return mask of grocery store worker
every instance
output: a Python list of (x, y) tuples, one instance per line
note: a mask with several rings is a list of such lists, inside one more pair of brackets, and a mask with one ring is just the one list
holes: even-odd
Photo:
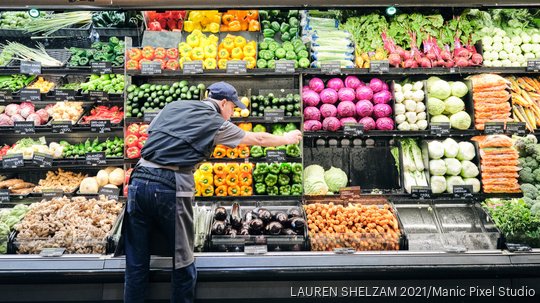
[(124, 300), (129, 303), (144, 302), (149, 275), (150, 247), (150, 230), (155, 225), (166, 237), (170, 251), (174, 258), (174, 268), (172, 274), (172, 287), (171, 302), (193, 302), (195, 294), (196, 271), (193, 253), (194, 232), (192, 203), (194, 194), (194, 172), (197, 165), (212, 155), (214, 145), (220, 144), (233, 148), (241, 144), (249, 145), (276, 146), (299, 143), (302, 134), (297, 130), (278, 136), (266, 133), (258, 133), (246, 132), (229, 121), (235, 106), (245, 110), (245, 105), (239, 101), (236, 89), (226, 82), (217, 82), (208, 87), (208, 98), (202, 101), (179, 101), (168, 104), (152, 122), (148, 130), (149, 136), (141, 153), (142, 157), (132, 173), (128, 190), (128, 199), (124, 230), (126, 261), (125, 286)]

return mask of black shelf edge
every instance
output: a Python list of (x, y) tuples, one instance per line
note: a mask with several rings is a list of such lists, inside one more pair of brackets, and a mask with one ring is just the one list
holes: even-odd
[[(42, 67), (42, 71), (40, 75), (46, 75), (50, 74), (59, 75), (88, 75), (92, 74), (90, 69), (74, 69), (66, 67), (56, 67), (52, 68), (46, 67)], [(0, 67), (0, 75), (20, 74), (20, 67)], [(113, 67), (112, 72), (114, 74), (124, 74), (124, 67)]]
[(102, 165), (92, 166), (94, 165), (87, 165), (84, 157), (76, 159), (54, 159), (51, 167), (44, 167), (37, 165), (33, 164), (32, 160), (24, 160), (24, 166), (17, 168), (2, 168), (2, 162), (4, 161), (0, 160), (0, 169), (2, 170), (17, 169), (15, 170), (24, 169), (46, 169), (48, 170), (56, 168), (88, 168), (110, 166), (123, 166), (125, 160), (121, 158), (106, 158), (106, 163)]
[(274, 122), (270, 121), (266, 121), (264, 117), (233, 117), (232, 119), (231, 117), (231, 122), (238, 123), (244, 122), (247, 123), (251, 122), (252, 123), (268, 124), (285, 123), (298, 123), (302, 122), (302, 117), (284, 117), (283, 121)]
[(140, 70), (126, 70), (126, 75), (130, 76), (153, 77), (181, 76), (192, 77), (210, 76), (231, 77), (254, 76), (280, 76), (278, 77), (296, 76), (300, 75), (305, 69), (298, 69), (293, 73), (278, 73), (273, 69), (268, 69), (247, 69), (247, 73), (241, 73), (237, 74), (231, 73), (227, 73), (226, 70), (220, 69), (204, 69), (203, 73), (197, 74), (184, 74), (183, 70), (164, 70), (159, 74), (142, 74)]
[[(252, 163), (266, 163), (269, 161), (264, 157), (255, 158), (251, 157), (247, 157), (249, 158), (238, 158), (234, 159), (224, 158), (213, 158), (207, 159), (202, 162), (221, 163), (233, 162), (236, 163), (245, 163), (243, 162)], [(300, 163), (302, 162), (302, 158), (296, 157), (287, 157), (285, 162)], [(140, 158), (134, 159), (126, 159), (128, 158), (124, 159), (125, 163), (132, 164), (137, 163), (139, 159)]]
[[(14, 127), (10, 126), (11, 127), (0, 127), (0, 134), (4, 135), (19, 136), (26, 136), (41, 135), (51, 133), (52, 135), (52, 126), (44, 126), (46, 127), (37, 126), (34, 133), (21, 134), (15, 133)], [(109, 133), (116, 133), (122, 131), (123, 133), (123, 125), (117, 125), (111, 126), (111, 132), (100, 133), (96, 132), (91, 132), (91, 126), (83, 126), (73, 125), (72, 133), (84, 132), (88, 132), (95, 135), (105, 135)], [(56, 133), (53, 134), (57, 135)]]
[(280, 195), (275, 196), (263, 195), (253, 195), (251, 196), (215, 196), (205, 197), (199, 196), (195, 197), (195, 201), (210, 201), (214, 202), (227, 201), (242, 200), (265, 201), (263, 202), (270, 201), (301, 201), (303, 196), (278, 196)]
[(304, 137), (313, 138), (354, 138), (377, 137), (443, 137), (466, 137), (480, 135), (484, 133), (477, 130), (467, 130), (461, 131), (451, 130), (449, 135), (443, 135), (445, 136), (431, 134), (430, 130), (422, 131), (401, 131), (397, 130), (387, 131), (369, 131), (360, 136), (352, 136), (346, 135), (341, 131), (332, 132), (324, 131), (304, 132)]

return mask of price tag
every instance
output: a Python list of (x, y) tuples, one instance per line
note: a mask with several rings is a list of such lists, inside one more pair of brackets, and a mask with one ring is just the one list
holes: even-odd
[(449, 135), (450, 133), (450, 123), (448, 122), (432, 122), (430, 125), (430, 130), (432, 135), (439, 135), (437, 136), (445, 135)]
[(40, 101), (41, 99), (41, 93), (39, 89), (28, 89), (24, 88), (26, 89), (21, 89), (20, 93), (20, 97), (21, 101)]
[(364, 134), (364, 126), (363, 124), (355, 123), (345, 123), (343, 132), (345, 136), (360, 136)]
[(339, 190), (340, 194), (340, 198), (345, 200), (357, 198), (360, 198), (361, 192), (361, 187), (359, 186), (351, 186), (353, 187), (348, 187), (342, 188)]
[(55, 91), (55, 98), (54, 96), (55, 101), (71, 101), (75, 100), (75, 91), (70, 89), (58, 89), (56, 90)]
[(285, 162), (286, 160), (286, 151), (284, 150), (267, 150), (267, 156), (266, 154), (267, 162)]
[(161, 74), (162, 70), (161, 69), (161, 63), (159, 62), (149, 61), (151, 62), (142, 62), (141, 65), (141, 74), (146, 75), (150, 75)]
[(43, 248), (40, 252), (40, 254), (39, 255), (43, 257), (60, 257), (64, 254), (65, 250), (65, 248)]
[(202, 74), (203, 72), (203, 63), (201, 60), (198, 60), (194, 61), (188, 61), (183, 63), (183, 74)]
[(9, 202), (10, 202), (9, 189), (0, 189), (0, 203)]
[(70, 133), (72, 132), (72, 122), (70, 121), (52, 121), (52, 133), (57, 133), (61, 134)]
[(282, 109), (265, 109), (264, 114), (264, 120), (268, 122), (279, 122), (283, 121), (285, 116), (284, 114), (284, 110)]
[(456, 68), (452, 67), (453, 68), (449, 68), (449, 72), (451, 73), (455, 73), (456, 72)]
[(52, 167), (53, 159), (54, 158), (50, 155), (43, 153), (39, 153), (35, 152), (33, 156), (32, 163), (39, 166), (40, 167)]
[(33, 121), (15, 121), (14, 124), (14, 130), (16, 134), (31, 134), (35, 133), (35, 125)]
[(61, 198), (64, 194), (63, 190), (59, 189), (52, 188), (48, 188), (46, 189), (42, 189), (42, 197), (46, 199), (48, 199)]
[(92, 153), (87, 153), (85, 157), (86, 163), (88, 165), (92, 166), (105, 165), (106, 163), (106, 159), (105, 152), (90, 152)]
[(143, 118), (144, 122), (148, 122), (149, 123), (155, 118), (156, 118), (160, 111), (150, 110), (148, 110), (144, 112), (144, 114)]
[(472, 196), (473, 190), (473, 186), (471, 185), (454, 185), (453, 188), (453, 194), (455, 198), (471, 198)]
[(295, 62), (291, 60), (279, 60), (275, 62), (275, 72), (278, 73), (287, 74), (291, 74), (295, 72)]
[(24, 159), (22, 154), (10, 154), (8, 155), (4, 155), (2, 161), (2, 167), (6, 169), (7, 168), (14, 168), (23, 167), (24, 165)]
[(90, 121), (91, 132), (95, 132), (100, 133), (110, 132), (111, 130), (110, 120), (94, 120)]
[(91, 65), (91, 73), (94, 74), (112, 74), (112, 66), (111, 62), (92, 62)]
[(327, 74), (340, 74), (341, 72), (341, 66), (340, 62), (336, 62), (332, 61), (333, 62), (325, 62), (321, 63), (321, 72)]
[(369, 71), (375, 73), (388, 73), (390, 68), (388, 60), (377, 60), (373, 61), (370, 61), (370, 66)]
[(108, 93), (104, 91), (89, 91), (89, 95), (90, 101), (101, 101), (108, 100)]
[(484, 130), (485, 134), (489, 135), (498, 134), (504, 134), (504, 122), (486, 122), (485, 124), (485, 128)]
[(25, 74), (33, 75), (37, 75), (41, 74), (41, 64), (40, 62), (28, 61), (21, 61), (20, 64), (20, 73)]
[(103, 187), (99, 190), (98, 194), (100, 195), (104, 195), (108, 200), (114, 200), (118, 201), (120, 189), (118, 188), (111, 188)]
[(267, 247), (267, 245), (250, 245), (244, 247), (244, 253), (251, 255), (258, 255), (265, 254), (268, 252)]
[(513, 252), (528, 252), (532, 251), (532, 248), (528, 245), (524, 244), (510, 243), (507, 242), (506, 245), (508, 249), (508, 251)]
[(247, 71), (247, 65), (246, 61), (229, 61), (227, 62), (226, 71), (227, 73), (234, 74), (246, 73)]
[(13, 101), (13, 98), (12, 91), (8, 90), (4, 90), (0, 91), (0, 102), (9, 102)]
[(334, 253), (339, 254), (353, 254), (357, 251), (355, 249), (351, 248), (334, 248), (333, 251)]
[(413, 198), (420, 199), (431, 199), (432, 195), (432, 191), (430, 187), (428, 186), (412, 186), (411, 189), (411, 195)]
[(509, 135), (510, 134), (522, 135), (526, 133), (526, 123), (524, 122), (507, 122), (506, 127), (506, 131)]
[(535, 72), (540, 71), (540, 59), (532, 59), (534, 60), (529, 60), (527, 61), (527, 65), (526, 70), (529, 71), (533, 71)]

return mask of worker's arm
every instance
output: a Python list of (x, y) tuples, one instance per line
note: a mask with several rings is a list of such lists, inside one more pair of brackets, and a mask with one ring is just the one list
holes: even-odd
[(256, 145), (266, 147), (279, 146), (289, 144), (298, 144), (302, 137), (301, 131), (297, 130), (285, 133), (283, 136), (273, 135), (268, 133), (262, 132), (246, 132), (244, 137), (240, 142), (240, 144), (245, 145)]

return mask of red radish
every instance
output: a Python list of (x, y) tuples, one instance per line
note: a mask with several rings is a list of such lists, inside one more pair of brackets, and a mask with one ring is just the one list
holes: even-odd
[(406, 57), (405, 56), (406, 51), (401, 47), (399, 45), (396, 49), (396, 53), (402, 58)]
[(446, 50), (443, 50), (441, 53), (441, 58), (446, 61), (451, 60), (452, 58), (452, 56), (450, 52)]

